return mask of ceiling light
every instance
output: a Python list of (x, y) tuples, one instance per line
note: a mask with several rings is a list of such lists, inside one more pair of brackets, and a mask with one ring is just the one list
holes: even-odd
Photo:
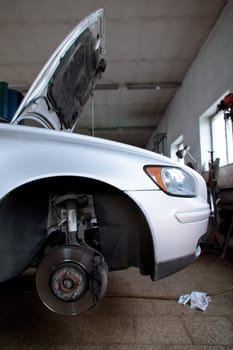
[(119, 89), (120, 84), (118, 83), (99, 83), (95, 85), (95, 90), (115, 90)]
[(129, 90), (146, 90), (153, 89), (151, 90), (169, 89), (176, 89), (181, 86), (182, 83), (178, 81), (173, 81), (169, 82), (126, 82), (125, 85)]

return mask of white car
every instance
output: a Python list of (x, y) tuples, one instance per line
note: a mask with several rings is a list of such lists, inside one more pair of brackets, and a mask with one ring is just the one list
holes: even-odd
[[(94, 137), (72, 133), (84, 105), (105, 68), (104, 14), (102, 8), (83, 20), (66, 38), (54, 53), (33, 84), (9, 124), (0, 123), (0, 184), (0, 283), (9, 280), (17, 276), (30, 266), (37, 268), (36, 283), (38, 293), (42, 301), (49, 309), (62, 314), (72, 315), (82, 313), (102, 300), (107, 288), (108, 271), (125, 269), (131, 266), (139, 267), (141, 274), (150, 276), (152, 280), (158, 280), (183, 268), (195, 259), (200, 253), (200, 239), (206, 232), (209, 213), (209, 207), (206, 201), (206, 186), (202, 177), (195, 171), (170, 159), (148, 151), (131, 146)], [(28, 120), (33, 120), (42, 127), (28, 126)]]

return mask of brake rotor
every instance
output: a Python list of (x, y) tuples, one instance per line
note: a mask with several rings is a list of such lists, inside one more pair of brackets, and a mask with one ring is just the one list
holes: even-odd
[(91, 308), (95, 303), (94, 297), (90, 289), (90, 277), (93, 267), (93, 259), (94, 255), (92, 251), (82, 246), (65, 245), (54, 249), (44, 258), (38, 268), (36, 278), (36, 285), (38, 294), (43, 303), (52, 311), (66, 315), (77, 315)]

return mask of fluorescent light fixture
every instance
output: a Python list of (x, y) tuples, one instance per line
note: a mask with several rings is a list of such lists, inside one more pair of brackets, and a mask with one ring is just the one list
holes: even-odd
[(119, 89), (120, 84), (118, 83), (99, 83), (95, 85), (95, 90), (115, 90)]
[[(182, 84), (183, 83), (179, 81), (161, 82), (135, 82), (131, 81), (133, 82), (125, 82), (121, 83), (115, 82), (106, 82), (96, 84), (94, 90), (117, 90), (121, 87), (125, 87), (130, 90), (154, 90), (158, 91), (164, 89), (175, 89), (179, 88)], [(25, 94), (28, 90), (30, 86), (28, 85), (16, 85), (10, 87), (21, 92)]]
[(182, 84), (181, 82), (177, 81), (173, 81), (169, 82), (126, 82), (125, 85), (129, 90), (148, 90), (150, 89), (160, 91), (158, 90), (165, 89), (175, 89), (179, 88)]

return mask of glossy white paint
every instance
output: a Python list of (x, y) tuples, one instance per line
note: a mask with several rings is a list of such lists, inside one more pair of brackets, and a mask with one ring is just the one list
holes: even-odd
[[(203, 198), (199, 196), (192, 198), (180, 198), (166, 195), (161, 191), (127, 191), (127, 193), (139, 206), (146, 217), (151, 229), (154, 243), (156, 262), (158, 263), (181, 257), (195, 253), (199, 239), (206, 231), (208, 221), (209, 211), (208, 206)], [(188, 217), (193, 216), (193, 220), (189, 220), (189, 222), (181, 223), (177, 218), (180, 212), (184, 212)], [(200, 211), (202, 214), (201, 218), (199, 215)]]
[(156, 184), (147, 176), (143, 170), (145, 164), (178, 165), (169, 159), (139, 148), (93, 137), (32, 127), (0, 124), (0, 147), (2, 151), (0, 154), (1, 168), (2, 166), (1, 176), (7, 180), (3, 182), (0, 191), (1, 197), (14, 188), (37, 179), (55, 176), (81, 176), (99, 180), (107, 183), (121, 190), (158, 190)]

